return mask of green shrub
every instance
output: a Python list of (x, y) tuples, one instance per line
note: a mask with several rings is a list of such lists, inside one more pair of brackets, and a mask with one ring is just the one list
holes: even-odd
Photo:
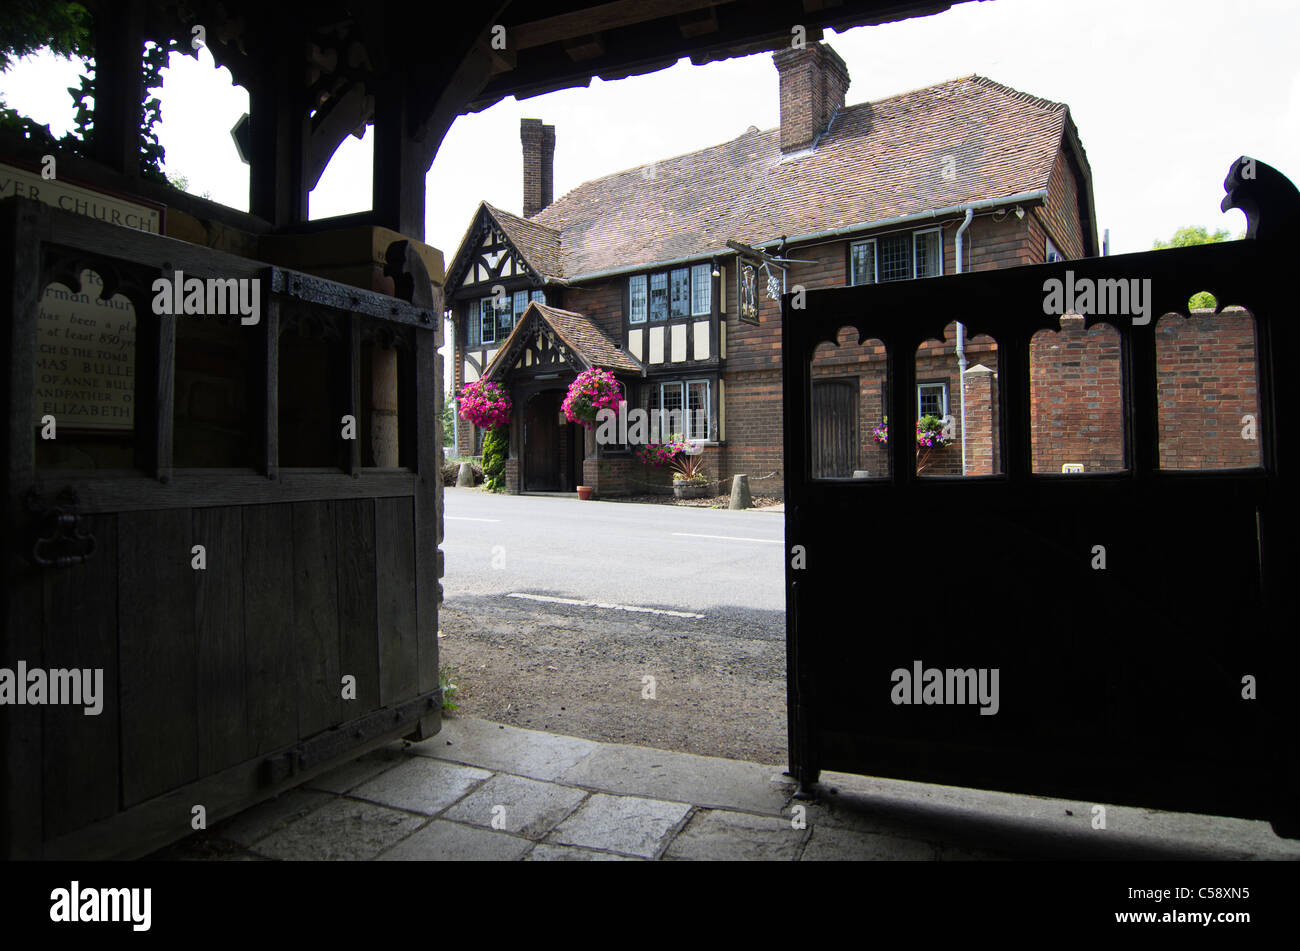
[(483, 440), (483, 471), (488, 489), (495, 492), (502, 491), (505, 487), (505, 465), (508, 452), (508, 427), (498, 426), (488, 431)]

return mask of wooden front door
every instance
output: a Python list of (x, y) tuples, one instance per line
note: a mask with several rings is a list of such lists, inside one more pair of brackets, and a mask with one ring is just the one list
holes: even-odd
[(536, 394), (528, 403), (524, 415), (524, 489), (528, 491), (558, 491), (562, 489), (562, 461), (559, 416), (562, 395), (558, 390)]
[(850, 478), (857, 467), (856, 420), (858, 389), (856, 380), (828, 380), (814, 382), (812, 388), (812, 426), (813, 478)]

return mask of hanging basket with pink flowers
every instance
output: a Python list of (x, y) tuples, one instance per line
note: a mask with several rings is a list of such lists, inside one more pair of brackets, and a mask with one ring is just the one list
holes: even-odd
[(487, 381), (476, 381), (462, 387), (460, 398), (460, 416), (475, 426), (486, 429), (509, 424), (512, 405), (511, 400), (504, 387), (496, 383)]
[(623, 397), (621, 388), (613, 374), (608, 371), (592, 368), (579, 373), (569, 388), (561, 408), (567, 420), (591, 429), (595, 424), (599, 410), (608, 409), (616, 412)]

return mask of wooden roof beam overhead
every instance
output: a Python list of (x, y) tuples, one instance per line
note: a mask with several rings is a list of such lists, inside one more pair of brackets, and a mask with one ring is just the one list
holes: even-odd
[(711, 7), (707, 9), (679, 14), (675, 17), (678, 29), (682, 36), (689, 38), (718, 32), (719, 26), (716, 9)]
[[(511, 26), (508, 17), (528, 7), (523, 3), (512, 3), (503, 12), (507, 46), (519, 52), (517, 69), (495, 75), (471, 96), (464, 108), (467, 112), (480, 111), (511, 95), (521, 99), (565, 88), (588, 85), (592, 77), (610, 80), (666, 68), (686, 56), (698, 64), (780, 48), (790, 41), (792, 24), (804, 25), (808, 42), (816, 40), (828, 26), (838, 30), (941, 12), (967, 0), (720, 0), (663, 0), (647, 2), (620, 0), (577, 13), (564, 13)], [(603, 53), (577, 61), (565, 46), (566, 41), (599, 33)]]
[(573, 62), (581, 62), (598, 58), (606, 52), (604, 42), (600, 34), (590, 34), (584, 36), (568, 39), (563, 42), (565, 52)]
[(593, 35), (603, 30), (623, 27), (651, 21), (674, 15), (709, 9), (717, 5), (718, 0), (616, 0), (581, 11), (557, 15), (507, 28), (508, 45), (521, 50)]

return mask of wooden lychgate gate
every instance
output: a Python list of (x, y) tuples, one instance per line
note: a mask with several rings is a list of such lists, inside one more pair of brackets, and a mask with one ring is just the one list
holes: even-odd
[[(437, 732), (441, 711), (436, 640), (441, 540), (437, 345), (442, 306), (422, 274), (424, 305), (191, 244), (110, 225), (26, 199), (0, 201), (0, 292), (4, 300), (6, 445), (5, 590), (0, 669), (98, 672), (97, 711), (80, 704), (5, 705), (0, 712), (0, 857), (87, 859), (137, 856), (189, 834), (199, 813), (210, 824), (397, 736)], [(72, 332), (56, 335), (41, 316), (44, 292), (53, 285), (90, 308), (112, 305), (134, 313), (134, 343), (122, 338), (128, 360), (106, 370), (81, 356)], [(178, 276), (257, 286), (261, 307), (256, 317), (159, 315), (154, 282)], [(134, 407), (127, 425), (91, 431), (68, 425), (63, 394), (44, 383), (55, 370), (81, 375), (110, 373), (129, 388), (114, 404)], [(42, 412), (65, 425), (46, 433)], [(395, 283), (419, 285), (415, 276), (398, 272)]]
[[(1297, 375), (1286, 368), (1296, 353), (1294, 266), (1300, 259), (1300, 200), (1292, 183), (1262, 163), (1242, 158), (1231, 169), (1224, 205), (1247, 213), (1248, 236), (1236, 242), (965, 274), (928, 280), (808, 291), (804, 309), (783, 298), (790, 763), (802, 787), (813, 785), (822, 769), (1120, 804), (1268, 819), (1281, 834), (1296, 835), (1300, 801), (1296, 625), (1286, 609), (1296, 551), (1296, 443)], [(813, 359), (818, 344), (835, 344), (843, 327), (887, 347), (884, 412), (901, 420), (917, 417), (915, 350), (954, 320), (997, 341), (996, 475), (918, 477), (915, 440), (890, 439), (888, 474), (859, 478), (818, 478)], [(1151, 318), (1086, 315), (1086, 327), (1105, 322), (1119, 332), (1125, 459), (1122, 471), (1036, 474), (1032, 465), (1030, 347), (1034, 332), (1059, 328), (1044, 299), (1051, 279), (1149, 281)], [(1161, 469), (1156, 328), (1160, 314), (1188, 312), (1189, 296), (1208, 289), (1221, 305), (1240, 305), (1254, 315), (1260, 466), (1213, 471)]]

